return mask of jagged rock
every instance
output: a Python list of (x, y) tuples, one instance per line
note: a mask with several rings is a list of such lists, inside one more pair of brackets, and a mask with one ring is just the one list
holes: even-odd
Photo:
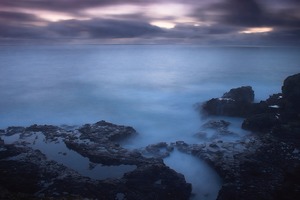
[(206, 113), (210, 115), (222, 115), (227, 116), (244, 117), (249, 115), (249, 111), (251, 110), (251, 104), (253, 101), (254, 97), (254, 93), (251, 86), (245, 86), (243, 87), (231, 89), (228, 93), (227, 91), (221, 98), (214, 98), (210, 100), (205, 102), (202, 106), (202, 110)]
[(297, 137), (297, 134), (300, 129), (300, 74), (295, 74), (297, 75), (290, 76), (285, 79), (282, 88), (282, 93), (275, 94), (270, 96), (266, 101), (262, 101), (258, 103), (253, 104), (248, 117), (243, 123), (242, 128), (253, 131), (272, 132), (278, 136), (283, 137), (290, 137), (291, 133), (295, 137), (300, 138), (299, 133)]
[(24, 127), (16, 126), (12, 126), (7, 128), (5, 133), (7, 136), (14, 135), (14, 134), (24, 132), (25, 128)]
[(242, 124), (242, 128), (246, 130), (249, 130), (259, 132), (268, 132), (278, 125), (279, 124), (280, 124), (279, 116), (278, 114), (270, 113), (264, 113), (262, 114), (254, 115), (244, 120)]
[(93, 141), (100, 141), (98, 142), (104, 141), (102, 142), (111, 141), (116, 141), (124, 139), (137, 134), (135, 130), (131, 127), (127, 126), (117, 125), (107, 122), (103, 121), (100, 121), (94, 124), (87, 124), (79, 128), (79, 131), (83, 134), (79, 137), (82, 139), (93, 139)]
[(127, 191), (127, 196), (126, 194), (127, 199), (143, 199), (147, 200), (160, 199), (176, 199), (180, 200), (189, 199), (191, 191), (191, 185), (186, 183), (184, 179), (183, 175), (179, 174), (162, 163), (157, 163), (159, 164), (145, 165), (139, 167), (134, 171), (125, 174), (124, 178), (126, 181), (126, 186), (129, 188), (135, 188), (135, 189)]
[[(16, 147), (13, 145), (4, 145), (5, 149), (5, 160), (1, 155), (0, 164), (0, 187), (5, 189), (6, 193), (3, 199), (19, 199), (22, 195), (24, 199), (35, 199), (47, 197), (54, 197), (59, 196), (60, 198), (73, 196), (94, 198), (101, 195), (101, 193), (96, 194), (93, 190), (97, 191), (98, 186), (101, 182), (92, 180), (81, 176), (76, 172), (56, 162), (47, 160), (46, 156), (37, 150), (34, 150), (28, 147)], [(84, 190), (77, 190), (74, 188), (79, 188), (84, 186), (89, 193), (84, 194)], [(91, 187), (85, 187), (88, 185)]]
[(269, 134), (263, 134), (258, 137), (256, 136), (248, 137), (246, 140), (237, 142), (215, 142), (204, 144), (194, 144), (178, 143), (174, 144), (180, 151), (191, 154), (204, 160), (214, 168), (222, 178), (224, 182), (217, 199), (222, 200), (235, 199), (233, 200), (243, 199), (247, 200), (258, 199), (297, 199), (300, 193), (300, 179), (295, 177), (299, 177), (298, 173), (300, 168), (300, 153), (296, 151), (294, 145), (283, 142), (277, 138)]
[(222, 97), (223, 98), (231, 99), (238, 102), (252, 103), (254, 100), (254, 92), (251, 86), (243, 86), (241, 87), (232, 89), (228, 92), (224, 93)]
[(274, 94), (269, 96), (269, 98), (264, 101), (260, 101), (259, 103), (255, 103), (251, 104), (251, 108), (249, 112), (249, 116), (261, 114), (266, 113), (277, 113), (281, 112), (283, 106), (282, 99), (282, 94), (280, 93), (276, 94)]
[(142, 157), (142, 154), (136, 151), (131, 151), (123, 148), (119, 146), (110, 146), (109, 144), (101, 143), (91, 145), (91, 144), (80, 143), (73, 141), (65, 140), (65, 143), (68, 148), (73, 150), (85, 157), (89, 158), (90, 162), (103, 164), (106, 165), (119, 165), (123, 164), (128, 165), (141, 165), (145, 163), (155, 163), (161, 161), (155, 159)]
[[(61, 127), (42, 125), (34, 125), (26, 128), (22, 127), (11, 127), (7, 129), (3, 135), (7, 137), (18, 133), (20, 139), (34, 138), (43, 135), (45, 136), (45, 142), (55, 140), (64, 141), (67, 146), (82, 155), (89, 158), (91, 162), (89, 166), (93, 168), (97, 163), (109, 165), (135, 165), (138, 167), (119, 178), (113, 178), (102, 180), (96, 180), (82, 176), (75, 171), (55, 162), (50, 160), (38, 150), (32, 150), (31, 143), (17, 142), (7, 145), (0, 139), (0, 199), (7, 199), (87, 199), (114, 200), (119, 198), (136, 200), (145, 199), (177, 199), (188, 200), (191, 193), (191, 185), (185, 182), (184, 176), (165, 166), (162, 159), (154, 158), (145, 158), (136, 150), (128, 150), (115, 143), (120, 140), (136, 134), (135, 130), (130, 127), (115, 125), (104, 121), (100, 121), (95, 124), (83, 126), (79, 129), (66, 130)], [(152, 146), (158, 148), (164, 148), (170, 152), (172, 148), (167, 144), (162, 142)]]
[(300, 73), (287, 77), (284, 81), (284, 83), (282, 87), (282, 93), (285, 103), (285, 108), (289, 110), (291, 112), (296, 112), (298, 115), (300, 112)]
[(57, 131), (61, 129), (60, 128), (56, 126), (50, 125), (39, 125), (36, 124), (32, 125), (28, 127), (25, 128), (25, 131), (32, 132), (37, 132), (52, 133)]
[(156, 144), (153, 144), (149, 145), (144, 148), (141, 148), (140, 151), (144, 156), (158, 158), (165, 158), (169, 156), (170, 154), (174, 149), (175, 148), (169, 145), (165, 142), (160, 142)]
[(300, 129), (300, 73), (286, 78), (282, 87), (282, 93), (274, 94), (270, 96), (267, 100), (257, 103), (253, 103), (254, 93), (250, 86), (241, 87), (232, 89), (224, 94), (221, 98), (214, 98), (207, 101), (202, 105), (202, 111), (207, 114), (212, 115), (218, 115), (240, 117), (246, 118), (241, 128), (252, 131), (272, 132), (282, 136), (288, 134), (296, 134)]

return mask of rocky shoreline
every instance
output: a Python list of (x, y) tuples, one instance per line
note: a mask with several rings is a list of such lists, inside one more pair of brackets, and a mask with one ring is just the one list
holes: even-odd
[[(20, 137), (12, 144), (5, 144), (2, 139), (0, 143), (0, 187), (1, 193), (0, 199), (46, 199), (50, 198), (59, 199), (113, 199), (152, 199), (189, 199), (191, 191), (191, 184), (186, 183), (183, 175), (176, 172), (164, 164), (162, 159), (152, 158), (145, 158), (137, 151), (124, 149), (116, 142), (137, 133), (132, 127), (120, 126), (103, 121), (93, 124), (87, 124), (77, 129), (69, 130), (60, 127), (45, 125), (35, 125), (28, 127), (11, 127), (1, 131), (1, 137)], [(132, 165), (136, 166), (134, 170), (126, 173), (120, 178), (108, 178), (104, 180), (97, 180), (83, 176), (77, 172), (61, 164), (49, 159), (40, 151), (32, 148), (33, 143), (29, 142), (32, 135), (38, 135), (45, 135), (45, 142), (58, 142), (61, 138), (67, 147), (88, 158), (92, 164), (101, 164), (107, 166)]]
[[(196, 140), (204, 136), (206, 131), (197, 133), (195, 137), (195, 144), (189, 144), (184, 141), (176, 141), (170, 144), (163, 142), (152, 144), (140, 149), (130, 150), (123, 147), (119, 143), (128, 138), (134, 137), (137, 133), (132, 127), (117, 125), (104, 121), (77, 127), (42, 125), (34, 125), (27, 127), (9, 127), (4, 130), (0, 130), (0, 199), (131, 199), (174, 199), (183, 200), (191, 198), (192, 185), (187, 183), (183, 175), (178, 173), (164, 164), (163, 159), (169, 156), (175, 148), (180, 151), (206, 161), (211, 166), (216, 170), (223, 180), (223, 185), (218, 195), (217, 200), (248, 199), (297, 199), (300, 194), (300, 105), (300, 73), (287, 78), (282, 87), (282, 93), (272, 95), (266, 100), (254, 104), (254, 92), (250, 86), (246, 86), (232, 89), (219, 98), (214, 98), (203, 103), (199, 108), (200, 112), (210, 116), (229, 116), (245, 118), (241, 128), (251, 131), (252, 133), (235, 141), (224, 141), (219, 138), (214, 138), (204, 143), (198, 144)], [(124, 172), (121, 177), (115, 178), (95, 179), (82, 175), (72, 168), (50, 159), (35, 146), (43, 137), (43, 144), (60, 144), (88, 159), (92, 168), (97, 165), (112, 166), (135, 166), (131, 171)], [(228, 129), (230, 122), (222, 120), (211, 120), (203, 124), (203, 128), (213, 130), (215, 134), (224, 136), (237, 134)], [(58, 152), (67, 157), (67, 152)]]
[(224, 184), (219, 194), (218, 199), (279, 199), (297, 199), (300, 195), (300, 107), (300, 74), (296, 74), (285, 79), (282, 88), (282, 93), (272, 95), (266, 100), (258, 103), (254, 103), (254, 92), (250, 86), (246, 86), (232, 89), (220, 98), (214, 98), (204, 103), (200, 108), (201, 112), (205, 112), (208, 115), (227, 116), (244, 117), (245, 119), (242, 124), (242, 128), (253, 132), (252, 136), (243, 141), (236, 143), (224, 143), (221, 141), (202, 146), (186, 145), (180, 148), (184, 151), (193, 154), (209, 162), (218, 172), (224, 180)]

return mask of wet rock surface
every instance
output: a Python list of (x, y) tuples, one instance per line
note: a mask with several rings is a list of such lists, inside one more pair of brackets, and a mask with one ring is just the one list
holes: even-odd
[(158, 158), (162, 159), (168, 157), (170, 154), (174, 149), (174, 147), (170, 146), (168, 143), (164, 142), (160, 142), (158, 143), (149, 145), (144, 148), (140, 148), (139, 150), (143, 156), (150, 157)]
[(232, 89), (228, 92), (224, 93), (222, 97), (218, 98), (214, 98), (205, 102), (199, 109), (209, 115), (218, 115), (231, 116), (238, 117), (242, 116), (243, 117), (248, 116), (249, 112), (251, 108), (251, 103), (253, 102), (254, 98), (254, 91), (253, 91), (251, 86), (245, 86), (241, 87)]
[(274, 94), (265, 100), (257, 103), (253, 103), (254, 96), (254, 92), (250, 86), (245, 86), (238, 88), (231, 89), (230, 91), (225, 93), (221, 98), (214, 98), (205, 102), (200, 106), (200, 110), (208, 115), (241, 117), (246, 118), (242, 126), (244, 129), (257, 132), (275, 132), (283, 137), (291, 135), (300, 139), (298, 132), (300, 131), (300, 102), (300, 74), (296, 74), (286, 78), (283, 82), (282, 93)]
[(172, 144), (181, 151), (195, 156), (208, 162), (219, 174), (223, 179), (223, 186), (219, 193), (218, 199), (291, 199), (295, 199), (299, 196), (300, 190), (300, 181), (297, 179), (300, 165), (300, 156), (299, 152), (295, 146), (278, 140), (277, 138), (269, 134), (259, 137), (254, 135), (237, 142), (227, 142), (219, 141), (202, 144), (188, 144), (181, 141)]
[(299, 105), (300, 99), (300, 94), (299, 90), (300, 86), (300, 73), (287, 77), (284, 81), (284, 83), (282, 87), (282, 92), (285, 103), (285, 108), (290, 112), (295, 113), (299, 113), (300, 111), (300, 103)]
[[(219, 173), (224, 180), (224, 184), (219, 194), (218, 199), (293, 199), (297, 199), (300, 194), (300, 156), (299, 152), (300, 142), (300, 114), (299, 110), (300, 78), (300, 74), (296, 74), (285, 79), (282, 89), (282, 93), (271, 95), (267, 100), (257, 103), (253, 103), (244, 101), (244, 105), (237, 105), (230, 95), (225, 99), (227, 92), (221, 98), (209, 100), (202, 105), (203, 111), (210, 115), (246, 117), (241, 128), (255, 132), (241, 141), (231, 142), (223, 142), (221, 140), (199, 145), (192, 145), (182, 142), (178, 142), (174, 145), (182, 151), (196, 156), (205, 160)], [(240, 99), (248, 99), (248, 95), (242, 94), (238, 95), (246, 95)], [(215, 127), (220, 126), (220, 121)], [(241, 108), (241, 111), (236, 110)]]
[[(47, 199), (51, 198), (58, 199), (149, 199), (189, 199), (191, 192), (191, 184), (186, 183), (184, 176), (166, 166), (160, 158), (145, 158), (136, 150), (129, 150), (122, 148), (118, 141), (137, 134), (133, 127), (120, 126), (103, 121), (92, 124), (87, 124), (81, 127), (69, 129), (55, 126), (43, 125), (35, 125), (28, 127), (10, 127), (0, 133), (2, 138), (18, 136), (20, 138), (9, 144), (5, 144), (4, 140), (0, 140), (0, 199)], [(137, 167), (132, 171), (126, 173), (120, 178), (109, 178), (102, 180), (98, 180), (81, 175), (76, 171), (48, 158), (41, 151), (32, 149), (32, 143), (28, 140), (36, 137), (36, 132), (45, 136), (45, 142), (56, 142), (63, 140), (68, 147), (89, 159), (91, 168), (98, 164), (107, 165), (136, 165)]]

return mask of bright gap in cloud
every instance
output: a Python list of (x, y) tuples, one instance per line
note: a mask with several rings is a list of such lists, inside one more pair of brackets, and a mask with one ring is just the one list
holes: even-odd
[(55, 22), (62, 20), (69, 20), (74, 19), (74, 17), (63, 14), (48, 12), (39, 12), (38, 16), (43, 19), (44, 19), (48, 21)]
[(154, 26), (161, 27), (159, 28), (171, 29), (175, 27), (176, 25), (176, 24), (171, 22), (165, 21), (152, 21), (150, 24)]
[(187, 4), (169, 3), (165, 4), (154, 4), (147, 6), (146, 6), (144, 11), (146, 15), (147, 16), (153, 18), (164, 18), (168, 17), (181, 18), (188, 15), (190, 13), (191, 9), (191, 7)]
[(273, 31), (273, 28), (271, 27), (257, 27), (253, 28), (248, 28), (244, 30), (239, 32), (239, 33), (246, 34), (250, 34), (261, 33), (265, 33)]
[(56, 12), (47, 11), (37, 10), (38, 11), (34, 11), (34, 14), (43, 19), (48, 21), (55, 22), (62, 20), (70, 20), (74, 19), (79, 20), (88, 20), (91, 18), (87, 17), (75, 16), (64, 13)]
[(116, 18), (123, 15), (135, 15), (139, 16), (145, 20), (149, 20), (150, 24), (164, 28), (174, 28), (177, 23), (192, 24), (198, 23), (194, 18), (188, 16), (192, 8), (188, 5), (176, 3), (172, 3), (156, 4), (155, 3), (148, 5), (136, 5), (126, 4), (115, 6), (110, 6), (91, 8), (86, 9), (81, 13), (91, 18), (97, 17), (100, 18), (112, 18), (110, 17)]
[[(34, 15), (37, 17), (46, 21), (52, 22), (56, 22), (62, 20), (69, 20), (73, 19), (80, 20), (86, 20), (91, 19), (87, 17), (77, 16), (76, 16), (61, 12), (59, 12), (44, 10), (27, 9), (21, 8), (17, 8), (13, 11), (16, 12), (27, 14)], [(0, 8), (0, 12), (1, 11), (11, 12), (11, 10), (3, 8)], [(43, 22), (38, 22), (40, 23), (36, 23), (36, 25), (45, 25), (45, 23)]]
[(83, 11), (82, 13), (89, 15), (87, 16), (96, 17), (105, 17), (113, 15), (123, 15), (136, 14), (140, 12), (142, 12), (142, 8), (140, 6), (134, 5), (119, 5), (115, 6), (109, 6), (101, 7), (89, 8)]

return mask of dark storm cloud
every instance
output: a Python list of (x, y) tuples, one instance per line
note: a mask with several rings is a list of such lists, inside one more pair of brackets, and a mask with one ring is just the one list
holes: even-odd
[[(134, 38), (143, 40), (144, 38), (153, 39), (154, 43), (157, 38), (173, 41), (188, 41), (190, 38), (192, 41), (212, 43), (228, 43), (233, 42), (237, 43), (254, 42), (269, 42), (276, 41), (291, 43), (296, 41), (300, 44), (299, 36), (300, 24), (300, 19), (299, 15), (300, 5), (299, 0), (203, 0), (117, 0), (0, 0), (0, 39), (10, 38), (41, 39), (49, 40), (73, 38), (82, 39), (97, 39)], [(176, 23), (176, 27), (172, 29), (163, 29), (149, 24), (156, 20), (175, 21), (181, 17), (184, 12), (172, 15), (159, 16), (156, 12), (147, 12), (140, 7), (141, 10), (136, 10), (125, 15), (123, 11), (118, 14), (100, 14), (102, 9), (109, 5), (113, 11), (118, 12), (113, 6), (122, 5), (151, 5), (155, 3), (158, 5), (165, 3), (180, 3), (188, 7), (186, 15), (199, 20), (199, 26), (193, 26), (198, 22), (184, 23)], [(240, 32), (251, 27), (272, 27), (273, 31), (268, 33), (246, 34)], [(60, 17), (60, 21), (53, 22), (52, 18), (47, 18), (47, 11), (49, 15), (62, 15), (71, 16), (71, 20), (64, 20)], [(96, 14), (89, 14), (86, 10), (92, 8), (96, 8)]]
[(0, 11), (0, 38), (47, 38), (45, 33), (48, 32), (42, 27), (34, 25), (37, 23), (46, 23), (45, 21), (32, 14), (28, 14), (15, 12)]
[[(243, 43), (247, 42), (250, 44), (256, 43), (279, 44), (300, 44), (300, 37), (299, 33), (300, 27), (300, 18), (299, 14), (300, 8), (300, 1), (288, 0), (284, 1), (278, 0), (267, 0), (263, 1), (253, 0), (225, 0), (203, 7), (197, 8), (192, 16), (196, 17), (200, 20), (205, 21), (210, 21), (212, 25), (207, 29), (207, 35), (214, 34), (219, 34), (215, 37), (221, 39), (223, 34), (224, 42), (228, 41), (228, 32), (238, 43)], [(271, 27), (274, 29), (267, 33), (243, 34), (237, 34), (240, 32), (249, 28), (253, 28), (256, 27)]]
[(46, 39), (48, 38), (47, 33), (47, 31), (40, 27), (30, 26), (19, 25), (15, 25), (0, 23), (0, 38), (4, 39), (8, 38), (25, 39), (33, 39), (31, 38), (39, 39), (43, 38)]
[(260, 5), (254, 0), (229, 0), (224, 3), (225, 4), (220, 4), (220, 9), (225, 10), (227, 13), (223, 16), (222, 20), (227, 23), (239, 25), (252, 26), (258, 26), (262, 25), (265, 17), (264, 12)]
[[(248, 27), (276, 26), (282, 26), (299, 27), (300, 21), (299, 14), (300, 7), (300, 3), (296, 4), (292, 2), (294, 0), (288, 0), (286, 3), (278, 2), (280, 6), (281, 4), (283, 8), (272, 9), (273, 5), (271, 4), (271, 0), (267, 5), (266, 1), (246, 0), (224, 0), (224, 1), (217, 3), (212, 4), (207, 7), (197, 9), (193, 16), (199, 17), (201, 19), (211, 20), (219, 24), (225, 24), (233, 26)], [(207, 15), (203, 14), (207, 10), (213, 14)]]
[[(123, 5), (127, 4), (136, 5), (134, 4), (142, 5), (151, 4), (156, 2), (160, 3), (165, 2), (183, 2), (180, 0), (1, 0), (0, 3), (0, 8), (6, 7), (9, 8), (19, 8), (36, 9), (56, 11), (70, 12), (74, 12), (76, 13), (82, 9), (89, 8), (99, 7), (104, 6)], [(185, 2), (191, 2), (194, 0), (188, 0)]]
[(218, 45), (222, 44), (232, 44), (232, 41), (233, 37), (236, 41), (237, 39), (239, 29), (237, 27), (227, 26), (217, 25), (219, 26), (199, 26), (199, 27), (191, 25), (179, 25), (181, 26), (176, 26), (174, 29), (170, 30), (165, 33), (165, 38), (175, 38), (179, 41), (183, 41), (186, 43), (196, 43), (205, 45), (214, 44)]
[(263, 7), (258, 3), (254, 0), (224, 0), (224, 1), (216, 3), (211, 4), (206, 7), (199, 7), (193, 15), (197, 17), (202, 20), (210, 20), (216, 23), (223, 24), (239, 26), (259, 26), (264, 24), (265, 18), (265, 11)]
[(97, 19), (87, 20), (82, 21), (78, 20), (67, 20), (53, 23), (49, 24), (48, 29), (55, 33), (68, 37), (70, 36), (75, 37), (83, 36), (93, 38), (126, 38), (139, 37), (149, 35), (153, 35), (158, 34), (164, 32), (160, 28), (156, 27), (144, 22), (138, 21), (119, 20)]
[(6, 23), (9, 23), (11, 21), (27, 21), (29, 22), (40, 21), (40, 19), (34, 15), (30, 14), (16, 12), (0, 11), (0, 20), (6, 21)]
[(37, 0), (1, 0), (0, 3), (0, 7), (21, 8), (35, 9), (39, 9), (57, 11), (62, 11), (75, 10), (85, 8), (98, 6), (111, 5), (123, 3), (132, 3), (141, 2), (138, 0)]

